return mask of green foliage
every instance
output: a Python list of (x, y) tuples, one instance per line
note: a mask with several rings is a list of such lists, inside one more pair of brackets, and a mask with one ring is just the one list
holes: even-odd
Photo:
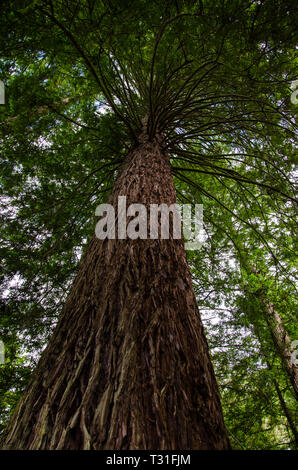
[(7, 348), (7, 362), (0, 367), (0, 411), (2, 427), (27, 381), (39, 355), (53, 329), (87, 243), (95, 229), (95, 206), (106, 200), (125, 156), (138, 139), (144, 116), (148, 118), (148, 133), (152, 137), (158, 130), (170, 155), (179, 202), (203, 203), (205, 241), (200, 252), (188, 252), (194, 284), (204, 320), (221, 390), (228, 429), (234, 448), (294, 448), (294, 440), (276, 390), (276, 382), (294, 419), (295, 403), (291, 387), (272, 339), (260, 300), (260, 295), (274, 305), (290, 338), (295, 339), (295, 215), (296, 109), (290, 98), (290, 85), (297, 71), (295, 16), (294, 5), (289, 1), (223, 1), (125, 1), (85, 0), (78, 2), (67, 0), (31, 1), (19, 0), (2, 5), (0, 24), (0, 79), (5, 83), (6, 105), (0, 107), (0, 143), (2, 231), (4, 241), (0, 254), (2, 258), (0, 336)]

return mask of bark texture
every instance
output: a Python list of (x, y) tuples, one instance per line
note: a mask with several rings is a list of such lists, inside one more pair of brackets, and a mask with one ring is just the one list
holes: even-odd
[[(99, 240), (94, 236), (89, 245), (57, 326), (42, 356), (25, 393), (19, 403), (2, 442), (2, 448), (9, 449), (210, 449), (229, 449), (229, 444), (224, 423), (219, 394), (191, 281), (183, 240)], [(138, 146), (131, 151), (108, 201), (116, 207), (118, 195), (127, 196), (127, 204), (175, 203), (176, 199), (168, 155), (161, 148), (157, 139), (150, 143), (143, 135)]]

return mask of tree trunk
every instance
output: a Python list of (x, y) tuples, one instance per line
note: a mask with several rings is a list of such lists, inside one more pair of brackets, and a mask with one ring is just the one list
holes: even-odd
[(279, 314), (275, 309), (272, 303), (271, 303), (265, 298), (261, 296), (260, 300), (265, 310), (265, 316), (266, 322), (270, 330), (270, 333), (276, 350), (279, 354), (282, 364), (290, 380), (296, 398), (298, 401), (298, 369), (296, 365), (291, 361), (291, 356), (293, 352), (291, 348), (291, 340), (287, 333), (285, 329), (281, 318)]
[[(270, 332), (274, 347), (281, 361), (283, 368), (287, 375), (293, 388), (294, 395), (298, 401), (298, 367), (292, 362), (291, 357), (293, 352), (291, 339), (284, 327), (282, 319), (272, 303), (267, 299), (265, 290), (261, 289), (254, 294), (259, 300), (263, 310), (265, 320)], [(256, 276), (258, 276), (258, 272), (254, 266), (250, 266), (249, 263), (243, 263), (242, 265), (250, 275), (251, 272)]]
[[(278, 382), (274, 377), (273, 381), (274, 387), (277, 394), (279, 400), (280, 406), (286, 418), (288, 426), (292, 434), (294, 439), (295, 447), (298, 447), (298, 432), (295, 420), (287, 404), (280, 387)], [(261, 336), (258, 328), (255, 323), (253, 325), (254, 333), (259, 342), (260, 346), (260, 350), (263, 357), (267, 365), (268, 370), (272, 373), (273, 371), (272, 367), (269, 361), (261, 340)], [(290, 438), (292, 437), (290, 434)]]
[[(94, 236), (88, 247), (57, 326), (41, 358), (28, 387), (17, 407), (2, 441), (2, 447), (6, 449), (168, 449), (229, 449), (229, 444), (224, 423), (219, 394), (193, 289), (183, 241), (179, 239), (100, 240)], [(118, 196), (127, 196), (127, 206), (132, 203), (172, 205), (176, 200), (168, 155), (162, 149), (157, 139), (150, 143), (143, 135), (138, 146), (131, 151), (108, 201), (117, 208)]]

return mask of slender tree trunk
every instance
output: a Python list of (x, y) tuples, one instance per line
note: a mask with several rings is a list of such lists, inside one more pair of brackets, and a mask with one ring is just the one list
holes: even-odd
[[(287, 404), (279, 385), (278, 381), (274, 377), (273, 381), (274, 387), (278, 397), (281, 408), (287, 421), (288, 427), (290, 429), (293, 436), (296, 448), (298, 445), (298, 432), (296, 423), (294, 418)], [(269, 361), (266, 353), (264, 349), (258, 327), (255, 325), (253, 325), (254, 331), (260, 345), (260, 349), (263, 357), (266, 362), (268, 370), (272, 373), (272, 367)], [(290, 434), (290, 438), (292, 437)]]
[(291, 346), (291, 340), (287, 333), (285, 329), (281, 318), (279, 314), (274, 307), (272, 303), (268, 302), (268, 300), (261, 295), (260, 299), (265, 311), (265, 316), (266, 322), (269, 328), (272, 339), (277, 352), (278, 352), (282, 362), (284, 368), (288, 376), (292, 386), (295, 396), (298, 401), (298, 368), (291, 360), (292, 351)]
[[(264, 317), (270, 332), (274, 347), (280, 358), (283, 367), (289, 379), (293, 389), (294, 395), (298, 401), (298, 367), (292, 362), (291, 358), (293, 351), (291, 345), (291, 339), (284, 327), (282, 319), (272, 303), (268, 299), (263, 290), (261, 290), (255, 294), (259, 300), (262, 307), (263, 307)], [(248, 273), (252, 273), (258, 276), (257, 269), (253, 266), (251, 266), (247, 263), (242, 263)]]
[(277, 381), (274, 378), (274, 384), (276, 392), (278, 396), (281, 407), (284, 413), (287, 420), (288, 425), (292, 433), (294, 438), (295, 446), (298, 450), (298, 431), (294, 420), (285, 400), (279, 386)]
[[(280, 358), (284, 369), (290, 379), (291, 384), (293, 387), (294, 394), (297, 399), (297, 386), (298, 382), (297, 377), (297, 368), (290, 362), (291, 350), (291, 340), (284, 328), (281, 317), (268, 300), (262, 290), (255, 293), (263, 308), (265, 320), (270, 332), (274, 347)], [(288, 426), (293, 435), (296, 448), (298, 443), (297, 439), (298, 437), (297, 426), (290, 410), (287, 405), (282, 392), (276, 379), (274, 379), (273, 382), (279, 401), (281, 409), (282, 409), (287, 420)], [(272, 367), (268, 360), (262, 340), (262, 336), (256, 323), (252, 321), (254, 332), (259, 342), (263, 358), (265, 359), (269, 371), (272, 371)], [(242, 258), (242, 267), (245, 268), (248, 274), (254, 273), (258, 277), (258, 273), (255, 267), (246, 262)]]
[[(183, 240), (129, 240), (100, 240), (94, 236), (87, 250), (57, 326), (7, 429), (1, 447), (8, 449), (229, 449), (229, 444), (223, 419), (220, 398), (192, 285)], [(142, 203), (148, 207), (149, 203), (174, 204), (176, 199), (168, 155), (161, 149), (157, 140), (150, 142), (143, 136), (138, 147), (131, 152), (116, 183), (109, 201), (116, 208), (118, 195), (127, 196), (127, 204)]]

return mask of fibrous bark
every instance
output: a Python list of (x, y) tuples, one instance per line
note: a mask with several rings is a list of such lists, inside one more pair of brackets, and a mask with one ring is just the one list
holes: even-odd
[[(16, 410), (3, 439), (2, 448), (10, 449), (228, 449), (229, 444), (224, 423), (219, 394), (197, 305), (182, 239), (156, 240), (146, 239), (100, 240), (94, 236), (88, 247), (56, 328), (40, 360), (27, 389)], [(118, 196), (127, 196), (127, 203), (158, 204), (174, 204), (176, 199), (168, 155), (162, 149), (157, 139), (150, 141), (143, 136), (138, 146), (131, 151), (116, 182), (109, 201), (116, 209)]]

